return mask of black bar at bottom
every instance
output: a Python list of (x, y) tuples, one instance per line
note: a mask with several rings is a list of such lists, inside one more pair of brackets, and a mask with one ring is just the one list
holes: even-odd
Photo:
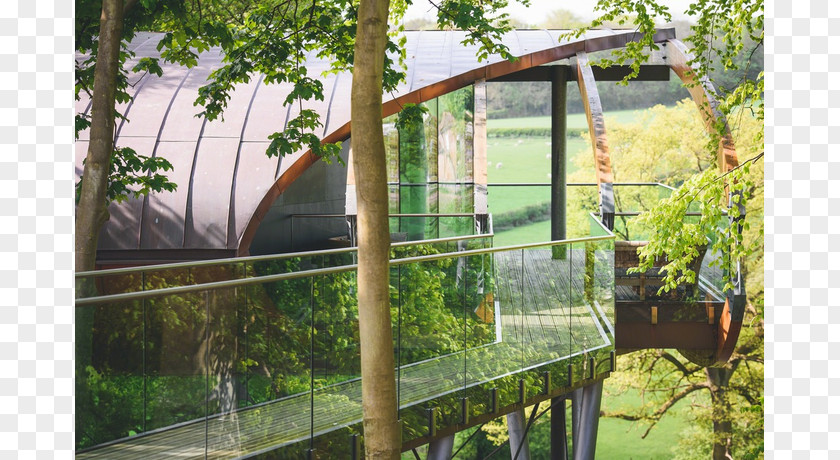
[(352, 434), (351, 437), (351, 460), (358, 460), (360, 457), (360, 439), (359, 434)]
[(497, 413), (499, 409), (498, 404), (498, 389), (494, 387), (490, 390), (491, 392), (491, 411), (492, 415)]

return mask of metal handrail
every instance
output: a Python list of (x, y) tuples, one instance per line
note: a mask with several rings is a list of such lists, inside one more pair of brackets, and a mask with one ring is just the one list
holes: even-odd
[[(474, 217), (482, 214), (464, 213), (395, 213), (387, 215), (389, 218), (394, 217)], [(332, 218), (347, 217), (349, 214), (291, 214), (290, 217), (295, 218)]]
[[(165, 295), (171, 295), (216, 289), (230, 288), (286, 280), (298, 279), (312, 276), (327, 275), (352, 271), (358, 268), (357, 263), (343, 266), (323, 268), (242, 279), (222, 281), (145, 291), (141, 291), (77, 299), (75, 303), (76, 307), (99, 304), (105, 302), (118, 302), (143, 299)], [(610, 234), (606, 236), (578, 238), (540, 243), (533, 243), (495, 248), (488, 248), (407, 258), (390, 260), (389, 265), (393, 266), (416, 262), (421, 262), (494, 253), (539, 247), (551, 247), (576, 243), (601, 241), (614, 239), (615, 235)]]
[[(628, 182), (626, 183), (613, 183), (612, 186), (660, 186), (673, 191), (677, 189), (668, 185), (657, 182)], [(551, 183), (488, 183), (487, 186), (490, 187), (516, 186), (520, 187), (527, 186), (551, 186)], [(594, 183), (567, 183), (566, 186), (597, 186), (598, 184)]]
[[(234, 264), (265, 261), (270, 260), (279, 260), (296, 257), (307, 257), (347, 253), (357, 251), (359, 247), (352, 247), (310, 251), (242, 257), (238, 257), (174, 263), (168, 264), (160, 264), (99, 270), (80, 272), (76, 273), (75, 277), (97, 277), (126, 274), (145, 271), (155, 271), (217, 265)], [(434, 244), (476, 239), (492, 238), (494, 233), (440, 238), (434, 239), (391, 243), (391, 248), (409, 246), (419, 244)]]
[(437, 254), (420, 256), (391, 260), (389, 265), (403, 265), (408, 263), (438, 260), (455, 257), (464, 257), (476, 255), (480, 255), (524, 249), (528, 249), (540, 247), (550, 247), (562, 245), (570, 245), (575, 243), (588, 242), (592, 242), (615, 239), (615, 234), (602, 236), (577, 238), (546, 242), (530, 243), (519, 245), (506, 246), (471, 250), (462, 251), (453, 253)]

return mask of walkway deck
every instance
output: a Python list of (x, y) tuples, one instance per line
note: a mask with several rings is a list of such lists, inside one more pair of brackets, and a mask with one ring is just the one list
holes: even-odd
[[(547, 248), (495, 254), (496, 298), (497, 337), (495, 343), (404, 366), (399, 369), (400, 407), (407, 408), (518, 372), (566, 360), (573, 356), (612, 346), (612, 312), (584, 302), (584, 250), (574, 249), (566, 260), (554, 260)], [(124, 439), (78, 454), (76, 458), (117, 458), (149, 460), (163, 458), (217, 458), (240, 457), (268, 451), (299, 442), (361, 421), (361, 380), (355, 379), (308, 393), (301, 393), (220, 416), (197, 420)]]

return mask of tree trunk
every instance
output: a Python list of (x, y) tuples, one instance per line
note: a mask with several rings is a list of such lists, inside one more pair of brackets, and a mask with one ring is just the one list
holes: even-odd
[[(111, 155), (113, 151), (115, 97), (120, 48), (123, 25), (123, 0), (103, 0), (100, 26), (98, 55), (94, 75), (94, 87), (92, 97), (90, 139), (83, 174), (83, 182), (79, 201), (76, 209), (75, 232), (75, 272), (88, 271), (95, 269), (98, 234), (108, 215), (106, 200)], [(88, 367), (92, 365), (94, 314), (94, 307), (85, 307), (75, 310), (76, 336), (75, 356), (76, 394), (76, 413), (92, 412), (95, 405), (87, 388), (88, 376)], [(95, 295), (95, 285), (91, 279), (76, 283), (76, 298)]]
[(706, 368), (706, 374), (711, 390), (711, 394), (713, 413), (713, 460), (723, 460), (732, 459), (731, 452), (732, 433), (731, 406), (727, 397), (728, 385), (734, 370), (729, 363), (725, 368)]
[(389, 252), (390, 238), (387, 215), (388, 209), (385, 151), (382, 127), (382, 84), (387, 28), (389, 0), (362, 0), (359, 7), (357, 34), (355, 46), (351, 104), (352, 135), (351, 144), (353, 152), (358, 210), (358, 293), (361, 363), (363, 418), (366, 458), (399, 458), (402, 436), (398, 420), (389, 296)]
[(76, 212), (75, 241), (75, 271), (86, 271), (95, 269), (96, 250), (99, 231), (108, 217), (106, 205), (106, 196), (111, 155), (114, 148), (115, 102), (116, 84), (123, 24), (123, 0), (103, 0), (100, 24), (99, 44), (94, 77), (94, 87), (92, 96), (90, 137), (89, 146), (83, 173), (83, 182), (79, 201)]

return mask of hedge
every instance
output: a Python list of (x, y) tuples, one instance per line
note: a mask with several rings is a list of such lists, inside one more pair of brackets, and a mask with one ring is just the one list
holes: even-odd
[[(505, 138), (528, 137), (551, 137), (551, 127), (532, 127), (530, 128), (494, 128), (486, 130), (488, 138)], [(566, 131), (567, 137), (579, 137), (588, 131), (588, 129), (580, 128), (571, 128)]]

